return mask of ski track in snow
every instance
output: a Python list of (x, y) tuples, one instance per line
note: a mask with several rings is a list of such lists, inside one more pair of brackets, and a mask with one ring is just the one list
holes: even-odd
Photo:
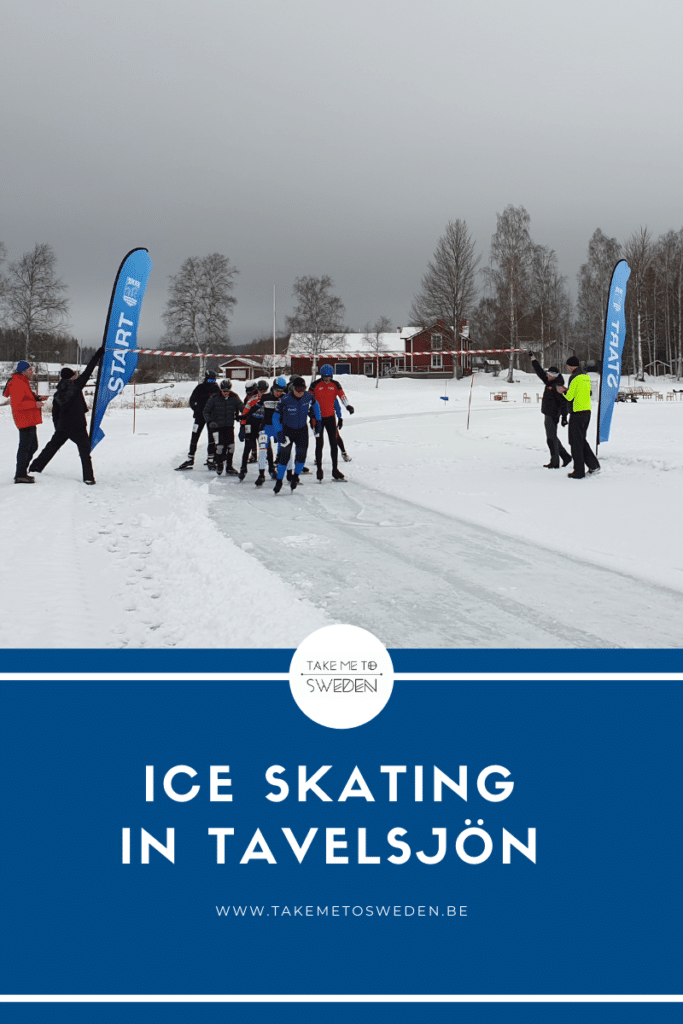
[[(683, 595), (580, 560), (473, 525), (353, 482), (317, 484), (311, 473), (293, 494), (286, 484), (279, 497), (273, 496), (271, 480), (257, 491), (250, 476), (241, 485), (225, 478), (209, 486), (216, 499), (210, 512), (218, 527), (335, 618), (370, 630), (389, 647), (482, 647), (536, 647), (543, 648), (666, 647), (676, 644), (683, 615)], [(617, 606), (620, 589), (629, 587), (629, 607), (618, 616), (605, 616), (604, 609)], [(657, 604), (658, 620), (651, 622), (647, 611)]]

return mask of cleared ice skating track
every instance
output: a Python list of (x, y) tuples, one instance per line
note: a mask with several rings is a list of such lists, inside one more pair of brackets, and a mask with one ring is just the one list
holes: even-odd
[[(257, 491), (254, 470), (241, 485), (233, 478), (211, 481), (212, 517), (219, 529), (335, 619), (367, 628), (391, 648), (527, 648), (671, 647), (680, 645), (683, 594), (458, 520), (354, 482), (319, 484), (309, 476), (293, 495), (287, 484), (276, 498), (270, 480)], [(264, 592), (264, 623), (278, 612)], [(627, 607), (620, 598), (627, 587)]]

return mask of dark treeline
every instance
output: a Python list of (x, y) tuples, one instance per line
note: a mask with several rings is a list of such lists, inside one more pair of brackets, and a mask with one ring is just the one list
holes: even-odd
[[(70, 363), (87, 362), (97, 345), (81, 348), (79, 340), (72, 336), (47, 332), (38, 332), (31, 335), (30, 344), (29, 361), (37, 363)], [(0, 328), (0, 362), (15, 362), (26, 357), (26, 338), (23, 332), (14, 328)]]

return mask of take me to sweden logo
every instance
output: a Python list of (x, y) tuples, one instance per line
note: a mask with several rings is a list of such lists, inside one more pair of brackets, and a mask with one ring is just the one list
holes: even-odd
[(318, 630), (307, 637), (295, 652), (289, 669), (290, 688), (295, 701), (303, 713), (313, 721), (328, 728), (341, 729), (356, 728), (372, 720), (383, 710), (391, 696), (394, 682), (393, 664), (385, 647), (373, 634), (359, 627), (348, 625), (331, 625)]

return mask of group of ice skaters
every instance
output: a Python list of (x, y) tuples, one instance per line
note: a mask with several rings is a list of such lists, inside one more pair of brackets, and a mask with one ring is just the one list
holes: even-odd
[[(346, 479), (337, 466), (339, 450), (344, 461), (350, 461), (340, 434), (343, 423), (342, 406), (351, 414), (355, 413), (339, 382), (333, 379), (333, 366), (326, 364), (320, 368), (320, 376), (308, 387), (301, 376), (276, 377), (271, 386), (266, 380), (247, 383), (244, 403), (233, 391), (231, 380), (225, 379), (218, 384), (215, 372), (207, 371), (203, 382), (194, 389), (189, 401), (194, 418), (188, 457), (177, 470), (193, 469), (199, 438), (205, 425), (209, 436), (207, 467), (219, 475), (237, 475), (241, 483), (246, 478), (249, 464), (258, 463), (258, 475), (254, 485), (260, 487), (266, 482), (266, 466), (271, 479), (276, 481), (273, 490), (276, 495), (282, 490), (285, 473), (292, 491), (300, 484), (300, 475), (310, 473), (305, 464), (309, 440), (309, 424), (315, 435), (316, 480), (324, 480), (322, 462), (325, 432), (328, 437), (332, 467), (332, 479), (339, 482)], [(235, 466), (235, 426), (238, 422), (238, 440), (244, 443), (240, 469)]]

